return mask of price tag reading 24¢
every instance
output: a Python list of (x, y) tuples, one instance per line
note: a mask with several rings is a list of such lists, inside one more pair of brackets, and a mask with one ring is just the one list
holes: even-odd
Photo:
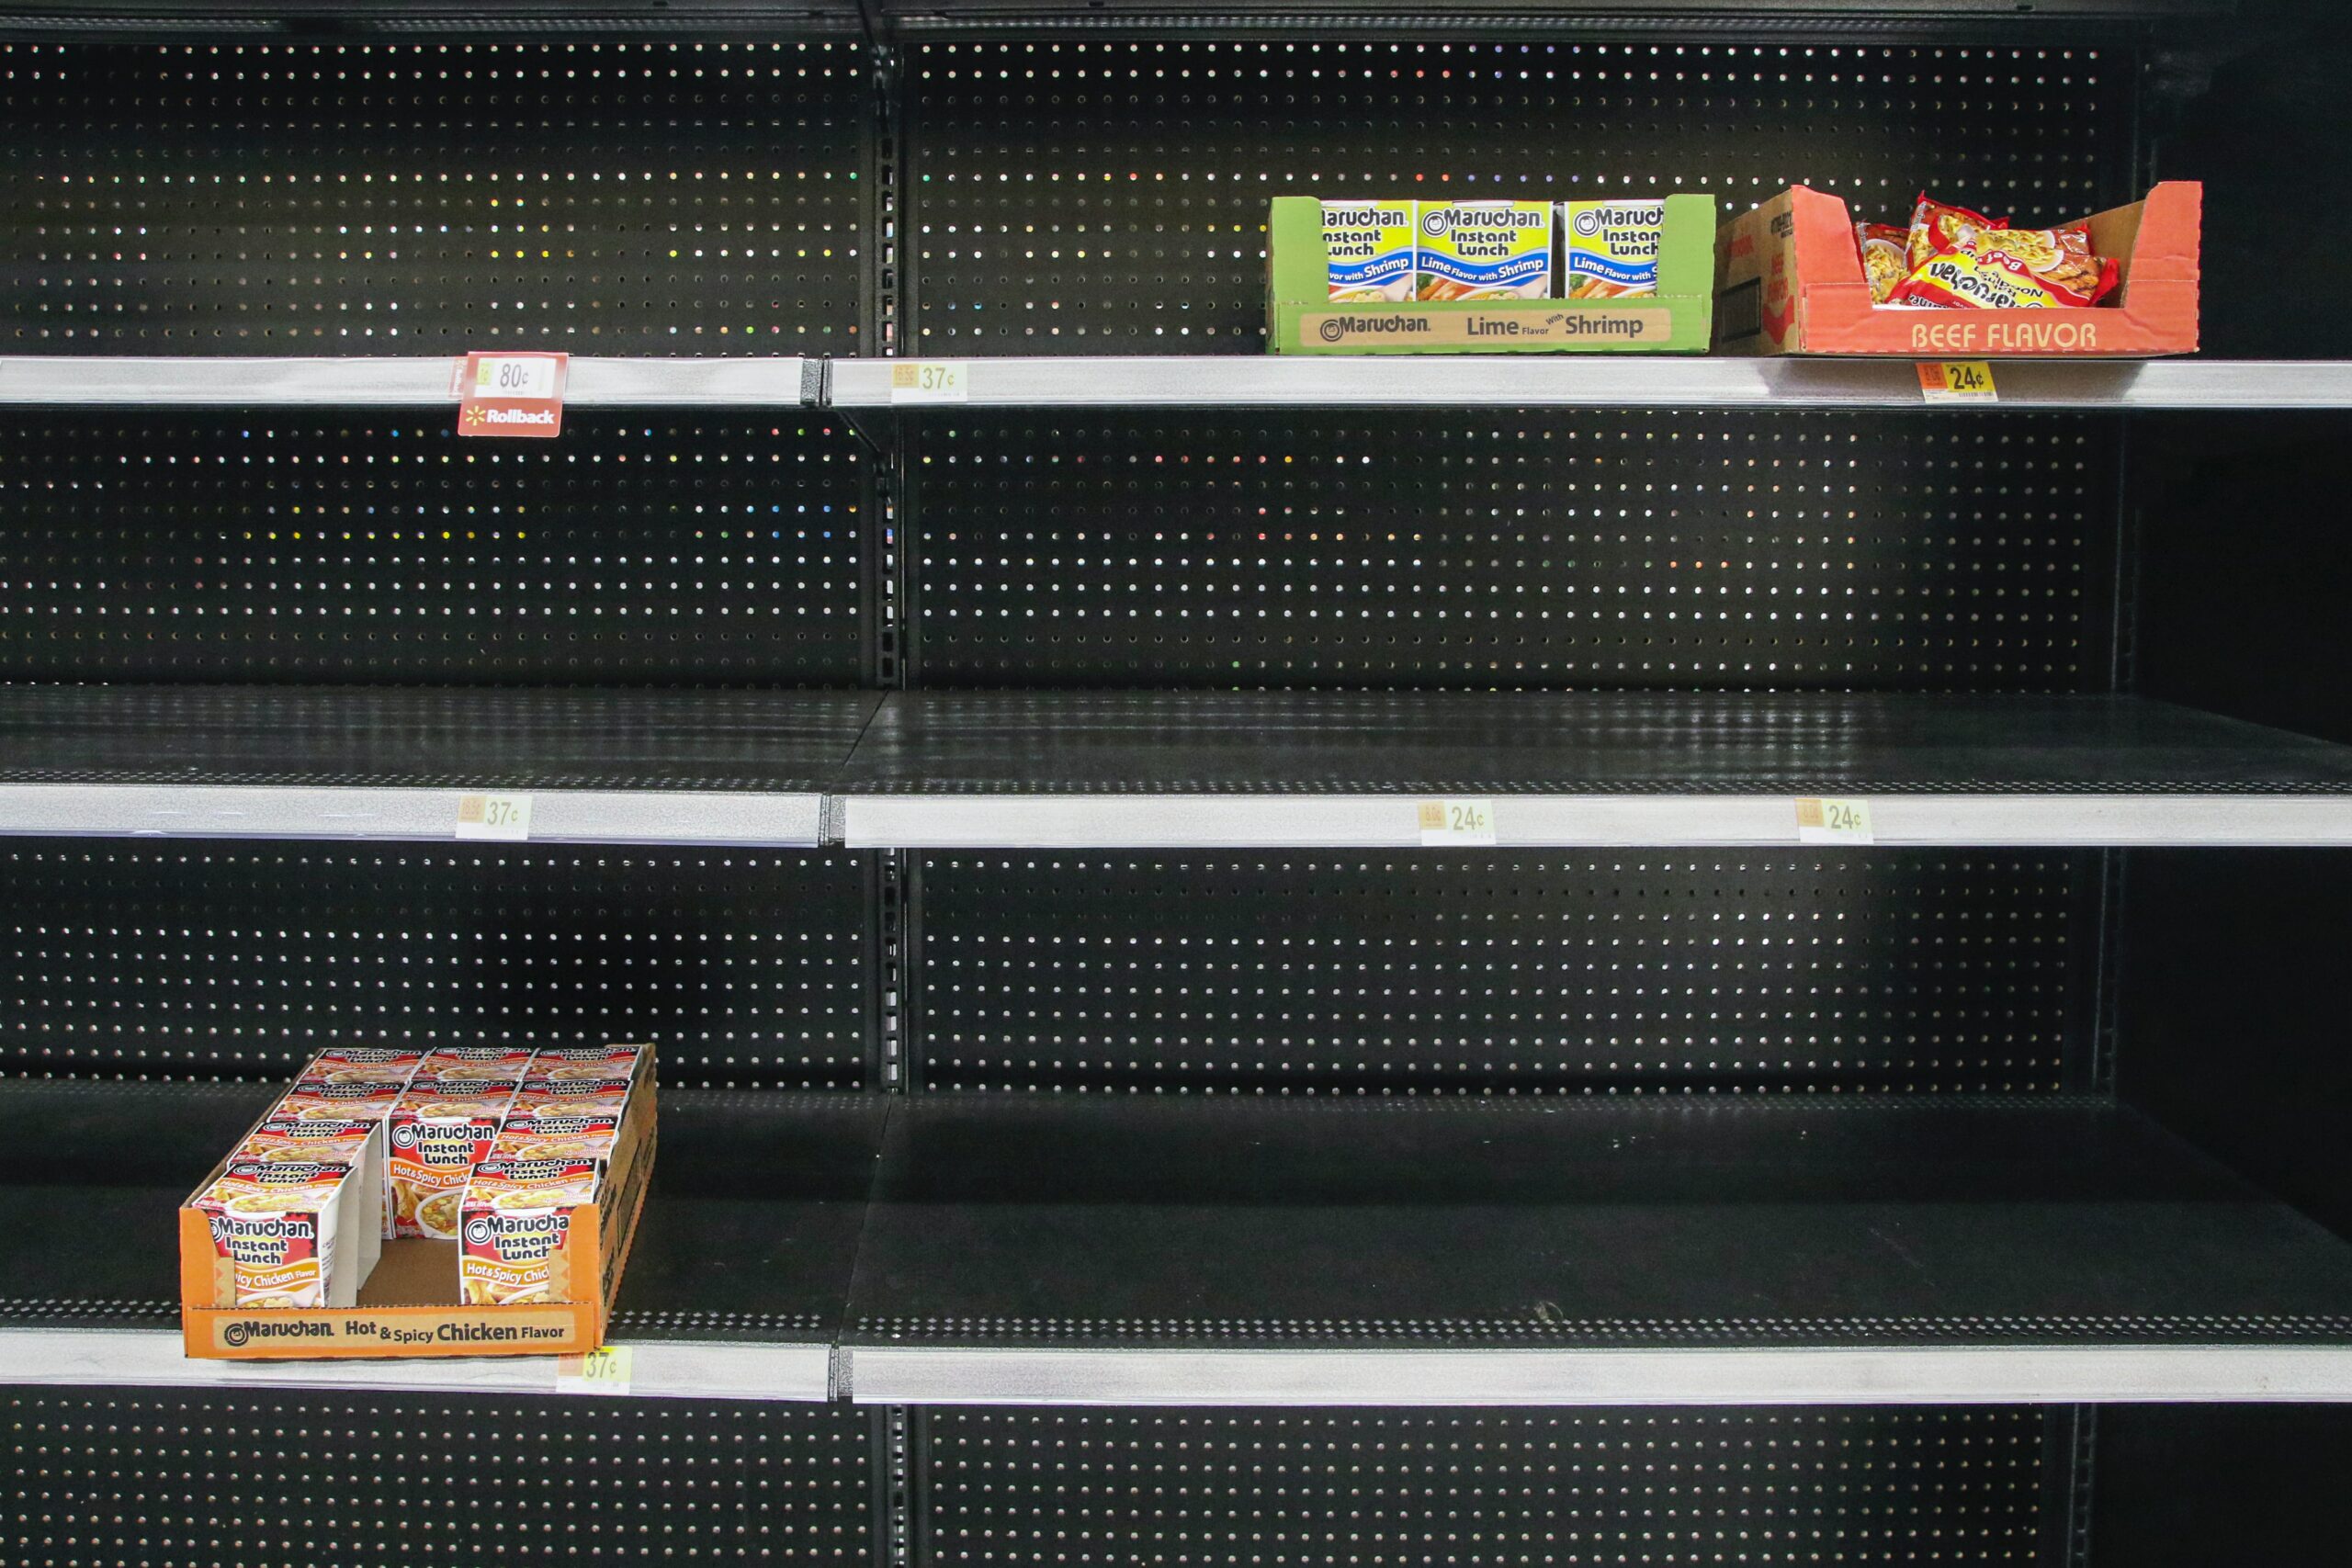
[(968, 400), (968, 367), (956, 363), (910, 361), (892, 364), (890, 397), (891, 404), (962, 403)]
[(1871, 844), (1874, 842), (1869, 801), (1858, 798), (1799, 797), (1795, 803), (1799, 843), (1811, 844)]
[(1492, 804), (1490, 800), (1453, 798), (1420, 801), (1418, 806), (1418, 823), (1423, 847), (1494, 846), (1497, 842)]
[(533, 799), (528, 794), (484, 794), (460, 795), (454, 837), (462, 840), (523, 841), (528, 840)]
[(1989, 402), (1998, 400), (1990, 364), (1984, 361), (1960, 361), (1956, 362), (1919, 362), (1917, 367), (1925, 402)]

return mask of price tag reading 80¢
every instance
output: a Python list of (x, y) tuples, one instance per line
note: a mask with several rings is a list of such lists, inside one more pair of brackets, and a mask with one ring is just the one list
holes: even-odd
[(634, 1352), (629, 1347), (607, 1346), (582, 1354), (559, 1357), (556, 1384), (558, 1393), (617, 1395), (629, 1393)]
[(1469, 846), (1492, 846), (1497, 843), (1492, 802), (1487, 799), (1453, 799), (1421, 800), (1416, 808), (1421, 845), (1425, 847)]
[(968, 367), (956, 363), (909, 361), (891, 365), (890, 400), (892, 404), (966, 402), (968, 395)]
[(455, 827), (456, 839), (520, 841), (528, 840), (533, 799), (526, 794), (484, 794), (460, 795)]
[(1799, 797), (1795, 803), (1799, 843), (1815, 844), (1871, 844), (1874, 842), (1869, 801), (1858, 798)]

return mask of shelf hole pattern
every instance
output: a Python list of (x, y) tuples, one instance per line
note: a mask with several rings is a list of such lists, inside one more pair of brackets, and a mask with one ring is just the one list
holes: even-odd
[(578, 39), (514, 42), (178, 45), (0, 43), (0, 110), (10, 152), (0, 179), (0, 351), (21, 354), (416, 355), (500, 348), (638, 355), (856, 353), (867, 194), (859, 168), (866, 71), (854, 40)]
[(845, 1406), (678, 1400), (108, 1390), (67, 1393), (18, 1388), (7, 1393), (9, 1495), (0, 1513), (0, 1558), (65, 1568), (229, 1568), (231, 1564), (401, 1562), (419, 1568), (476, 1568), (485, 1563), (652, 1562), (871, 1564), (871, 1416)]
[(909, 62), (915, 130), (905, 194), (917, 352), (944, 355), (1259, 352), (1264, 344), (1266, 202), (1275, 195), (1550, 200), (1702, 192), (1718, 197), (1725, 218), (1800, 183), (1845, 197), (1858, 220), (1905, 221), (1922, 184), (1942, 198), (2027, 222), (2067, 220), (2141, 197), (2129, 183), (2132, 60), (2093, 49), (1760, 44), (1283, 40), (1193, 36), (1169, 40), (933, 41), (914, 49)]
[(560, 442), (461, 440), (447, 408), (324, 414), (278, 410), (13, 412), (0, 423), (0, 672), (12, 680), (853, 684), (860, 679), (863, 458), (847, 430), (819, 422), (723, 412), (571, 411)]
[(2096, 857), (2066, 852), (1884, 852), (1871, 855), (1656, 851), (1594, 856), (1542, 853), (924, 854), (914, 1073), (925, 1090), (1329, 1096), (1783, 1093), (2056, 1094), (2074, 1078), (2088, 1043)]
[(945, 1409), (926, 1416), (927, 1562), (984, 1564), (1180, 1562), (1218, 1568), (1539, 1564), (1675, 1568), (1681, 1565), (1923, 1562), (1962, 1564), (2038, 1561), (2045, 1520), (2041, 1469), (2048, 1419), (2035, 1409), (1508, 1412), (1081, 1412)]
[(848, 854), (498, 846), (494, 851), (149, 845), (26, 839), (0, 850), (0, 873), (11, 891), (0, 961), (0, 1071), (36, 1077), (283, 1079), (315, 1050), (353, 1042), (420, 1048), (491, 1043), (560, 1046), (649, 1040), (660, 1048), (662, 1082), (676, 1087), (854, 1089), (865, 1082), (863, 868)]
[(1997, 416), (1952, 422), (1890, 412), (1666, 413), (1428, 411), (1319, 414), (958, 415), (920, 432), (914, 462), (912, 635), (916, 680), (926, 687), (1004, 685), (2065, 692), (2107, 689), (2117, 448), (2113, 424), (2077, 416)]

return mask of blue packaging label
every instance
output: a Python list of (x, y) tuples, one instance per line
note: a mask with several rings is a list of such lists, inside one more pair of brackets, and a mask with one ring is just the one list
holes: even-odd
[(1413, 204), (1407, 202), (1354, 202), (1321, 201), (1322, 231), (1327, 255), (1328, 298), (1333, 300), (1399, 301), (1410, 299), (1414, 277), (1415, 245)]
[(1573, 299), (1610, 298), (1656, 294), (1665, 205), (1662, 199), (1625, 201), (1593, 200), (1561, 203), (1564, 297)]

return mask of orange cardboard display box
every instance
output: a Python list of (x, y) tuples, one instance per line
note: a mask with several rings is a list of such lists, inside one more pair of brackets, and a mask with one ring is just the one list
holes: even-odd
[[(352, 1307), (239, 1308), (232, 1269), (214, 1244), (209, 1214), (191, 1201), (179, 1210), (184, 1347), (188, 1357), (217, 1359), (294, 1359), (582, 1353), (600, 1347), (644, 1203), (656, 1149), (656, 1104), (651, 1052), (648, 1049), (593, 1201), (570, 1209), (568, 1233), (545, 1263), (545, 1299), (508, 1304), (466, 1304), (460, 1282), (460, 1240), (412, 1237), (386, 1240)], [(224, 1160), (195, 1190), (202, 1195), (227, 1168)]]
[(2169, 181), (2154, 187), (2143, 200), (2088, 218), (2094, 252), (2120, 262), (2120, 284), (2111, 301), (2090, 307), (2006, 310), (1921, 309), (1874, 305), (1844, 199), (1800, 186), (1720, 226), (1717, 236), (1715, 333), (1718, 352), (1759, 355), (1884, 355), (1911, 358), (2140, 357), (2193, 353), (2198, 347), (2201, 185)]

